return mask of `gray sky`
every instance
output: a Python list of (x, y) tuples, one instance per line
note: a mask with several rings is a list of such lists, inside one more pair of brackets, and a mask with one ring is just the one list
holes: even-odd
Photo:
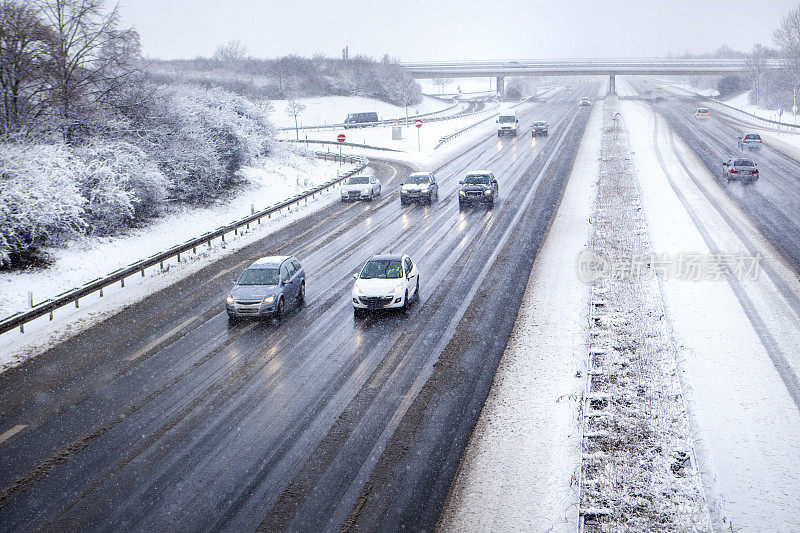
[(772, 45), (772, 31), (798, 0), (512, 0), (506, 1), (438, 0), (119, 0), (123, 24), (135, 26), (140, 31), (144, 55), (163, 58), (192, 58), (199, 55), (210, 56), (220, 43), (237, 38), (257, 57), (275, 57), (293, 53), (306, 56), (318, 53), (337, 57), (344, 46), (349, 44), (351, 55), (360, 54), (376, 57), (386, 54), (408, 61), (471, 59), (524, 59), (574, 57), (634, 57), (712, 51), (724, 43), (738, 50), (749, 50), (755, 42)]

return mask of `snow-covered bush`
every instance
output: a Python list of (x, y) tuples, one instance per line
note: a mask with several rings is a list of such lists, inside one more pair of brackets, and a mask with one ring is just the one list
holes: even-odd
[(76, 163), (76, 158), (64, 146), (11, 144), (5, 144), (0, 151), (0, 264), (25, 263), (35, 256), (41, 246), (60, 243), (85, 230), (86, 224), (83, 218), (86, 199), (80, 194), (76, 172), (84, 166)]

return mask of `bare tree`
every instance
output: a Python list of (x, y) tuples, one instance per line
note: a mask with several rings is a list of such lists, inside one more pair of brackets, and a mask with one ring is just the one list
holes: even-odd
[(0, 105), (0, 135), (7, 137), (12, 135), (29, 133), (47, 108), (46, 90), (47, 86), (45, 74), (49, 59), (48, 51), (52, 41), (51, 34), (39, 18), (34, 9), (15, 0), (1, 0), (0, 5), (0, 94), (2, 98)]
[(748, 56), (745, 67), (745, 74), (752, 85), (754, 90), (752, 102), (758, 105), (762, 103), (763, 97), (763, 93), (762, 89), (765, 76), (767, 69), (768, 49), (759, 43), (755, 43), (752, 51)]
[(300, 102), (292, 98), (287, 105), (287, 112), (289, 115), (294, 117), (297, 138), (299, 141), (298, 115), (305, 110), (306, 106)]
[[(118, 30), (119, 16), (117, 6), (107, 13), (103, 0), (36, 0), (36, 4), (53, 32), (54, 41), (51, 52), (51, 82), (54, 102), (67, 125), (81, 121), (81, 112), (102, 103), (119, 88), (129, 76), (137, 71), (133, 63), (139, 56), (138, 34), (132, 29)], [(67, 138), (72, 138), (68, 129)]]
[(781, 51), (784, 58), (787, 63), (788, 70), (795, 94), (800, 83), (800, 6), (797, 6), (788, 13), (774, 33), (773, 36), (775, 43)]
[(452, 81), (454, 80), (447, 78), (437, 78), (435, 79), (434, 80), (434, 85), (438, 87), (439, 87), (439, 92), (443, 94), (444, 92), (444, 88), (454, 82)]
[(213, 58), (214, 60), (222, 62), (230, 63), (247, 59), (248, 55), (248, 49), (238, 40), (232, 40), (222, 45), (218, 46), (214, 53)]

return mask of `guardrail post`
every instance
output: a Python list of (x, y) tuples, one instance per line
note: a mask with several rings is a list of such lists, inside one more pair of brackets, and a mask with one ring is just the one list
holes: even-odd
[(121, 288), (124, 288), (124, 277), (120, 279), (121, 283)]
[(52, 321), (53, 319), (53, 311), (51, 310), (49, 314), (49, 320)]
[(180, 263), (181, 261), (180, 253), (178, 253), (177, 256), (177, 262)]
[(20, 324), (20, 333), (24, 333), (24, 324)]
[(145, 271), (144, 267), (141, 271), (142, 278), (143, 277), (145, 277)]
[(75, 300), (75, 307), (78, 308), (79, 308), (79, 300), (77, 297)]
[(30, 308), (34, 307), (33, 306), (33, 293), (32, 291), (28, 291), (28, 303)]
[(163, 271), (164, 267), (164, 265), (163, 261), (160, 261), (160, 270)]
[(99, 297), (103, 297), (103, 288), (100, 288), (99, 293)]

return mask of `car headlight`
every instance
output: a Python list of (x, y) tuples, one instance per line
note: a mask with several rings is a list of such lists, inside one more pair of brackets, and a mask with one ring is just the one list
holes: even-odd
[(422, 193), (426, 193), (429, 192), (429, 188), (427, 187), (423, 188), (422, 188), (420, 192)]
[(229, 304), (233, 304), (234, 302), (234, 298), (230, 295), (228, 295), (226, 299), (226, 302)]
[(275, 299), (275, 295), (272, 295), (268, 296), (263, 299), (263, 303), (268, 304), (273, 303)]
[(485, 195), (490, 195), (492, 194), (492, 190), (490, 189), (486, 189), (484, 192)]
[(459, 192), (459, 196), (466, 196), (466, 192), (464, 190), (460, 190)]
[(359, 286), (358, 285), (354, 285), (353, 290), (353, 294), (357, 295), (361, 295), (363, 292)]
[(404, 288), (404, 285), (401, 283), (397, 285), (393, 290), (394, 293), (402, 292)]

